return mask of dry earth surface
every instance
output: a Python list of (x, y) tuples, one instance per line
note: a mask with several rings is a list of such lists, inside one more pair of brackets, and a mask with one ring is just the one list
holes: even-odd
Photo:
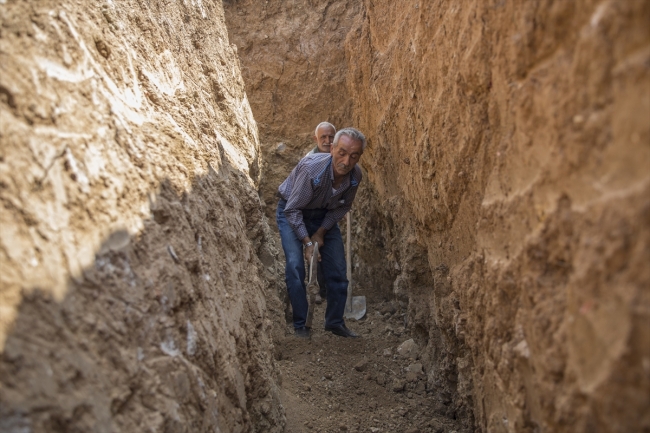
[[(385, 432), (650, 432), (650, 29), (650, 2), (645, 0), (511, 1), (268, 0), (91, 2), (0, 0), (0, 431), (6, 432)], [(312, 144), (312, 129), (322, 120), (359, 127), (370, 139), (363, 157), (364, 180), (352, 213), (354, 293), (369, 298), (369, 317), (350, 326), (363, 334), (359, 341), (335, 337), (316, 327), (311, 341), (296, 340), (285, 320), (283, 263), (273, 219), (276, 187)]]
[[(281, 394), (287, 417), (287, 431), (292, 433), (321, 432), (385, 432), (431, 433), (470, 432), (470, 428), (463, 428), (467, 420), (458, 420), (452, 410), (448, 416), (441, 415), (435, 399), (429, 398), (433, 390), (427, 386), (427, 372), (420, 359), (420, 349), (409, 334), (406, 325), (405, 309), (397, 302), (368, 304), (368, 315), (360, 321), (348, 321), (348, 326), (362, 336), (358, 339), (346, 339), (332, 334), (315, 325), (310, 340), (296, 338), (289, 328), (278, 345), (281, 355), (278, 363), (282, 374)], [(322, 323), (324, 319), (324, 305), (316, 308), (314, 323)], [(447, 410), (452, 399), (448, 396), (442, 405)]]

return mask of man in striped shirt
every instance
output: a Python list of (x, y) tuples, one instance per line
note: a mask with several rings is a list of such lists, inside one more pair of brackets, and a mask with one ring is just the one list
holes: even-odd
[(336, 133), (329, 154), (319, 153), (307, 156), (301, 160), (288, 177), (280, 186), (278, 192), (280, 197), (276, 217), (286, 259), (285, 278), (292, 307), (295, 332), (297, 336), (308, 338), (311, 331), (305, 326), (308, 308), (306, 293), (304, 260), (311, 259), (316, 241), (319, 245), (319, 261), (327, 287), (327, 306), (325, 314), (325, 330), (344, 337), (359, 337), (346, 327), (343, 317), (347, 295), (348, 284), (344, 249), (341, 234), (337, 223), (350, 209), (362, 177), (361, 170), (357, 165), (366, 145), (365, 135), (353, 128), (345, 128)]

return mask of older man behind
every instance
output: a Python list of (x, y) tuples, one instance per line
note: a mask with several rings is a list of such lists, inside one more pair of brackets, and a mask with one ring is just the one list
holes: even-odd
[(309, 338), (310, 329), (306, 328), (308, 305), (306, 296), (304, 259), (310, 260), (314, 250), (314, 243), (319, 243), (319, 259), (327, 289), (327, 306), (325, 314), (325, 330), (344, 337), (359, 337), (347, 328), (343, 319), (348, 287), (344, 247), (341, 234), (337, 223), (350, 210), (362, 177), (361, 170), (357, 165), (366, 145), (366, 139), (361, 132), (353, 128), (345, 128), (336, 133), (329, 154), (320, 153), (309, 155), (302, 159), (279, 188), (280, 199), (276, 214), (276, 218), (286, 259), (285, 278), (293, 312), (293, 322), (296, 336)]
[(313, 136), (315, 141), (316, 141), (316, 145), (307, 155), (318, 153), (330, 153), (331, 145), (334, 139), (336, 132), (336, 128), (331, 123), (327, 122), (321, 122), (316, 128)]

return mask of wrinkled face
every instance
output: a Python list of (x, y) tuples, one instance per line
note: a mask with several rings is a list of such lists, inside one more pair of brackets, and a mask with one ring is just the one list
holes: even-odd
[(354, 139), (346, 135), (341, 135), (336, 146), (331, 146), (332, 163), (335, 176), (343, 176), (350, 172), (358, 162), (363, 152), (362, 146), (362, 142)]
[(323, 153), (330, 153), (330, 149), (335, 135), (335, 131), (332, 127), (328, 126), (322, 126), (317, 129), (315, 138), (319, 151)]

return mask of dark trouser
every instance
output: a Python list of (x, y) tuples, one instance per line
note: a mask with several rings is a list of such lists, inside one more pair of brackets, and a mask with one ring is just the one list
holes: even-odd
[[(325, 234), (323, 246), (318, 245), (322, 260), (318, 265), (322, 270), (323, 281), (327, 286), (327, 305), (325, 315), (325, 327), (338, 326), (344, 324), (343, 317), (347, 295), (348, 281), (346, 275), (346, 263), (343, 243), (338, 223)], [(292, 304), (294, 328), (299, 328), (305, 326), (308, 309), (305, 281), (305, 267), (302, 240), (298, 238), (286, 219), (284, 213), (286, 201), (282, 199), (278, 203), (276, 218), (286, 259), (285, 276), (288, 292)], [(321, 224), (327, 211), (326, 209), (303, 210), (303, 220), (310, 236), (316, 232)]]
[(317, 279), (319, 286), (319, 294), (321, 298), (326, 299), (327, 290), (327, 286), (326, 284), (322, 266), (318, 266), (317, 271)]

